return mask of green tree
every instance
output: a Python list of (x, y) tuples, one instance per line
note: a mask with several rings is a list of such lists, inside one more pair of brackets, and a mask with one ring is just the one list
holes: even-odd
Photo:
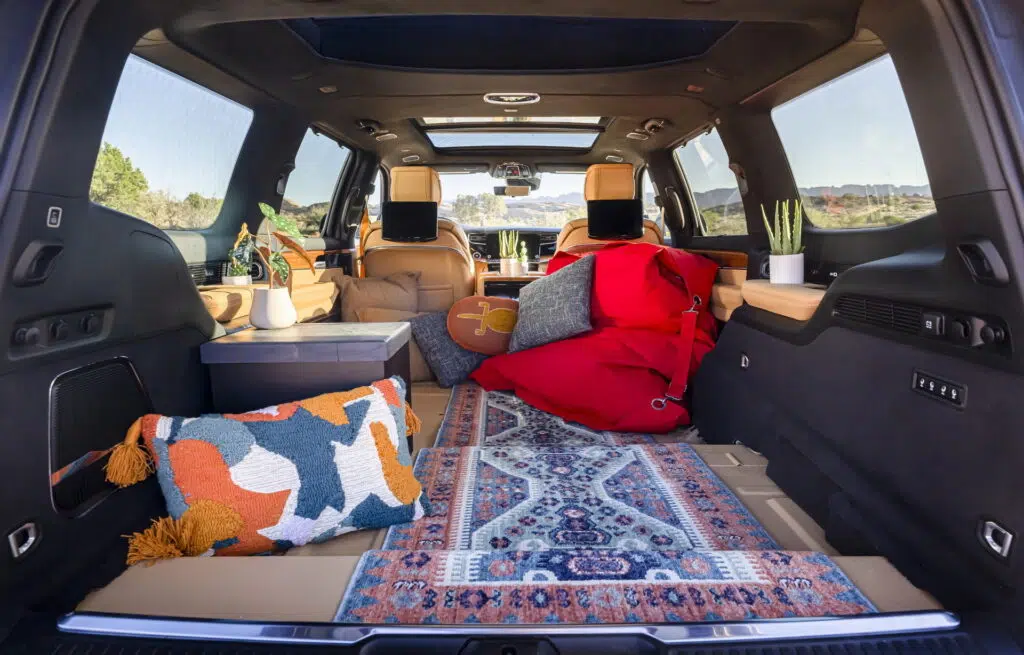
[(140, 197), (148, 191), (149, 185), (144, 173), (132, 164), (131, 160), (116, 147), (104, 141), (99, 153), (90, 186), (90, 199), (107, 207), (127, 213), (134, 213)]
[(504, 199), (491, 193), (484, 193), (479, 195), (479, 205), (484, 224), (495, 224), (508, 214), (508, 209)]
[(480, 213), (480, 205), (478, 197), (465, 194), (459, 194), (452, 206), (452, 213), (460, 224), (473, 225), (475, 220), (482, 225), (479, 221)]

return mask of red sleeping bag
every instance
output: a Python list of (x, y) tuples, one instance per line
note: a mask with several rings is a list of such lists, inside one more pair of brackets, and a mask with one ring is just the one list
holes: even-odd
[[(695, 372), (703, 356), (714, 346), (715, 323), (707, 308), (718, 266), (708, 259), (679, 250), (643, 243), (610, 245), (589, 256), (596, 257), (591, 302), (592, 332), (528, 350), (491, 357), (470, 376), (487, 390), (510, 390), (530, 405), (594, 429), (628, 432), (667, 432), (691, 421), (682, 399), (687, 379)], [(577, 255), (558, 253), (548, 265), (548, 275), (579, 259)]]

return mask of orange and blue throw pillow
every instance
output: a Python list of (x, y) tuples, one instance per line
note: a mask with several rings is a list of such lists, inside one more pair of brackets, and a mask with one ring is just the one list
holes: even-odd
[(395, 377), (356, 389), (268, 407), (243, 414), (206, 415), (196, 418), (145, 415), (132, 426), (124, 443), (116, 446), (107, 467), (107, 480), (124, 487), (142, 480), (155, 470), (171, 515), (130, 538), (129, 563), (180, 556), (261, 554), (324, 541), (354, 530), (380, 528), (421, 518), (428, 510), (420, 483), (415, 479), (406, 435), (417, 431), (420, 424), (405, 401), (405, 382)]

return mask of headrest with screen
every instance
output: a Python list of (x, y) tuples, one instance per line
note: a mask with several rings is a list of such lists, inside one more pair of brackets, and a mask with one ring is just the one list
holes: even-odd
[(612, 240), (628, 240), (643, 237), (643, 208), (641, 199), (631, 199), (629, 200), (593, 200), (587, 202), (588, 218), (588, 235), (591, 239)]
[(383, 202), (381, 210), (381, 227), (383, 240), (398, 242), (419, 242), (437, 240), (438, 206), (435, 202), (420, 202)]

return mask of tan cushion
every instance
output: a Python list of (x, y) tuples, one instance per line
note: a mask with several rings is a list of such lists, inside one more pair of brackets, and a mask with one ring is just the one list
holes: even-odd
[(380, 548), (384, 541), (388, 529), (377, 529), (375, 530), (360, 530), (347, 533), (322, 543), (312, 543), (291, 549), (286, 552), (286, 556), (358, 556), (369, 550)]
[(889, 561), (882, 557), (864, 556), (831, 556), (833, 561), (874, 605), (883, 613), (935, 610), (943, 609), (936, 599), (926, 592), (916, 587), (899, 572)]
[(218, 286), (204, 286), (199, 289), (201, 297), (207, 310), (214, 319), (220, 322), (228, 322), (238, 318), (246, 318), (249, 314), (251, 309), (254, 285), (240, 286)]
[(440, 204), (442, 199), (439, 174), (432, 168), (424, 166), (395, 166), (390, 171), (390, 199), (394, 202), (434, 202)]
[(420, 449), (434, 446), (452, 394), (452, 388), (442, 389), (435, 380), (434, 382), (428, 382), (414, 383), (412, 389), (412, 402), (413, 410), (420, 419), (422, 425), (421, 430), (414, 435), (414, 454), (418, 453)]
[[(414, 312), (374, 307), (369, 307), (356, 310), (357, 320), (361, 322), (396, 322), (408, 320), (418, 315)], [(434, 377), (427, 364), (415, 340), (410, 338), (410, 374), (412, 378), (412, 382), (431, 381)]]
[(594, 164), (587, 169), (585, 181), (584, 200), (609, 200), (634, 199), (636, 190), (633, 165), (625, 163), (619, 164)]
[(824, 288), (813, 285), (772, 285), (767, 279), (745, 280), (742, 286), (742, 292), (743, 300), (752, 306), (800, 321), (807, 321), (813, 316), (825, 294)]
[(401, 310), (409, 312), (416, 312), (418, 307), (418, 272), (399, 272), (383, 277), (373, 277), (361, 278), (345, 277), (341, 283), (342, 320), (346, 322), (358, 322), (357, 312), (361, 309), (372, 307)]
[(420, 272), (418, 312), (447, 311), (455, 301), (473, 294), (475, 283), (475, 265), (467, 237), (459, 225), (447, 219), (438, 219), (438, 239), (422, 243), (407, 243), (383, 241), (380, 222), (372, 223), (367, 233), (363, 261), (367, 276), (382, 277), (405, 271)]
[(742, 288), (737, 285), (732, 285), (717, 283), (712, 287), (711, 309), (716, 318), (722, 321), (728, 321), (734, 310), (743, 304)]
[[(564, 225), (556, 240), (556, 249), (560, 251), (581, 252), (596, 249), (614, 241), (593, 239), (588, 236), (588, 218), (572, 219)], [(644, 242), (659, 245), (664, 243), (661, 231), (653, 221), (645, 219), (643, 236), (638, 239), (632, 240), (632, 242)]]
[(130, 568), (105, 587), (89, 594), (78, 606), (78, 611), (225, 620), (331, 622), (359, 559), (359, 557), (198, 557), (159, 561), (150, 566), (138, 565)]
[(746, 279), (747, 276), (745, 268), (735, 268), (723, 267), (719, 269), (717, 276), (717, 281), (724, 284), (741, 286)]
[(291, 293), (291, 297), (297, 312), (299, 322), (330, 315), (340, 294), (338, 287), (332, 282), (323, 282), (294, 288)]

